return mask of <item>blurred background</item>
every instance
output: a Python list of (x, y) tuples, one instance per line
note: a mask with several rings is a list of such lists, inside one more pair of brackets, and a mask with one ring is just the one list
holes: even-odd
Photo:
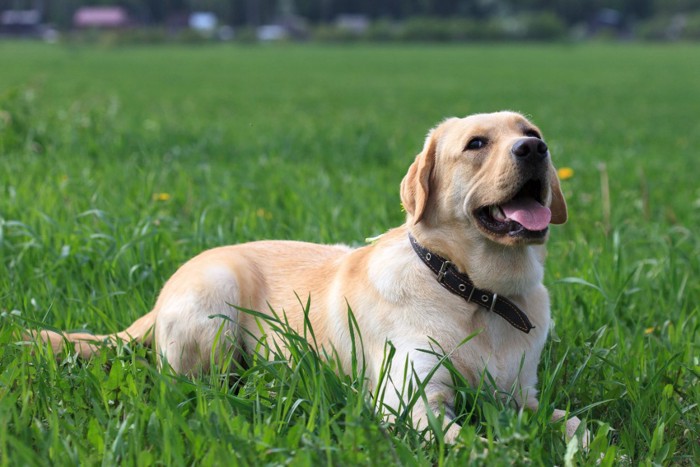
[[(486, 465), (697, 465), (700, 458), (700, 306), (700, 195), (698, 151), (700, 147), (700, 0), (192, 0), (0, 0), (0, 409), (0, 465), (150, 464), (255, 465), (465, 465), (472, 461), (468, 430), (508, 441), (490, 445)], [(38, 348), (17, 344), (17, 331), (28, 327), (116, 332), (150, 309), (161, 286), (183, 262), (208, 247), (270, 238), (356, 245), (404, 221), (398, 186), (431, 128), (446, 117), (505, 109), (522, 111), (544, 131), (571, 211), (568, 224), (552, 228), (545, 282), (550, 290), (555, 327), (542, 359), (540, 387), (547, 405), (578, 410), (596, 437), (588, 455), (563, 442), (560, 425), (550, 424), (544, 410), (529, 419), (514, 407), (466, 409), (465, 448), (445, 449), (404, 428), (390, 437), (376, 420), (376, 411), (356, 403), (359, 385), (331, 393), (314, 385), (320, 373), (293, 372), (300, 383), (279, 378), (278, 365), (253, 367), (232, 391), (226, 380), (176, 381), (155, 371), (154, 356), (139, 348), (112, 366), (113, 352), (85, 365), (69, 358), (59, 364)]]
[(671, 41), (700, 39), (700, 0), (380, 0), (210, 0), (198, 1), (176, 0), (66, 0), (1, 0), (0, 37), (30, 37), (48, 40), (90, 40), (135, 42), (262, 41), (436, 41), (569, 40), (602, 39)]

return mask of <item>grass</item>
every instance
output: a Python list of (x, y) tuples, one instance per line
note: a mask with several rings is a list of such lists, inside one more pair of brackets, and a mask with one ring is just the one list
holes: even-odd
[[(698, 314), (700, 299), (700, 189), (697, 180), (700, 131), (695, 98), (700, 92), (697, 46), (586, 45), (532, 46), (409, 46), (151, 47), (107, 49), (0, 42), (0, 89), (0, 464), (295, 464), (448, 465), (467, 462), (557, 464), (693, 464), (700, 461), (700, 343)], [(467, 422), (455, 447), (427, 441), (405, 423), (387, 424), (379, 419), (358, 375), (340, 376), (301, 343), (292, 362), (251, 357), (233, 380), (219, 370), (206, 377), (187, 379), (156, 371), (153, 353), (137, 346), (108, 351), (88, 362), (69, 357), (57, 362), (46, 348), (16, 343), (18, 329), (41, 326), (104, 332), (119, 330), (150, 309), (162, 284), (185, 260), (205, 248), (267, 237), (356, 244), (402, 222), (397, 187), (428, 129), (444, 117), (505, 108), (526, 112), (544, 131), (557, 165), (571, 167), (575, 175), (563, 183), (571, 214), (569, 223), (552, 231), (546, 280), (551, 292), (555, 325), (540, 366), (542, 410), (525, 414), (463, 386), (456, 375), (459, 412)], [(585, 418), (595, 437), (588, 454), (562, 441), (562, 425), (546, 422), (553, 406), (569, 408)], [(486, 454), (477, 435), (491, 439)]]

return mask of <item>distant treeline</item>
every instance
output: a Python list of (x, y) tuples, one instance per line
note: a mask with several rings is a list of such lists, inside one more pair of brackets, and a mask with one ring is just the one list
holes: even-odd
[[(451, 41), (550, 40), (593, 37), (630, 38), (654, 40), (700, 40), (700, 0), (146, 0), (0, 0), (0, 10), (40, 9), (42, 23), (62, 31), (74, 30), (73, 15), (82, 6), (120, 6), (128, 13), (130, 26), (129, 30), (107, 31), (105, 40), (120, 42), (199, 41), (223, 38), (244, 41), (260, 41), (260, 26), (274, 24), (284, 27), (284, 38), (329, 41)], [(188, 30), (188, 18), (192, 12), (210, 12), (216, 15), (218, 26), (227, 26), (224, 34), (201, 35)], [(85, 31), (71, 34), (72, 38), (84, 38)]]
[(208, 11), (216, 13), (221, 22), (233, 26), (256, 26), (273, 22), (280, 18), (296, 15), (305, 19), (311, 25), (334, 23), (339, 15), (351, 14), (362, 15), (371, 20), (401, 21), (414, 17), (449, 18), (466, 18), (477, 20), (546, 12), (555, 16), (567, 27), (594, 21), (599, 12), (605, 9), (616, 10), (623, 22), (641, 22), (652, 19), (700, 11), (700, 0), (196, 0), (0, 0), (0, 10), (41, 8), (45, 21), (61, 29), (70, 28), (73, 14), (80, 6), (117, 5), (124, 7), (135, 20), (144, 25), (164, 24), (193, 11)]

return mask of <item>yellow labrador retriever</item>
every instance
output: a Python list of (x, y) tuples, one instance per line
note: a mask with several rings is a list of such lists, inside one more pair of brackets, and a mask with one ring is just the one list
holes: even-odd
[[(266, 311), (270, 308), (282, 313), (294, 328), (304, 329), (304, 313), (298, 297), (310, 297), (309, 319), (319, 346), (337, 354), (342, 367), (350, 369), (352, 341), (348, 326), (348, 306), (352, 309), (362, 336), (363, 354), (370, 386), (376, 391), (386, 342), (391, 341), (396, 351), (384, 403), (396, 409), (401, 406), (401, 394), (405, 393), (405, 364), (410, 365), (415, 378), (425, 383), (425, 400), (418, 401), (411, 413), (416, 428), (427, 427), (427, 411), (445, 414), (445, 439), (453, 442), (460, 431), (450, 407), (454, 397), (449, 371), (438, 366), (439, 356), (434, 353), (436, 342), (466, 379), (476, 386), (485, 370), (489, 372), (499, 391), (510, 393), (521, 407), (537, 408), (537, 366), (550, 326), (549, 296), (542, 282), (548, 225), (565, 223), (568, 214), (553, 164), (539, 129), (521, 115), (510, 111), (447, 119), (431, 131), (401, 184), (401, 199), (408, 216), (405, 224), (384, 234), (373, 244), (356, 249), (288, 241), (263, 241), (211, 249), (188, 261), (167, 281), (152, 311), (134, 322), (127, 330), (109, 336), (43, 331), (37, 334), (58, 352), (69, 341), (82, 357), (97, 352), (99, 341), (134, 340), (149, 344), (154, 341), (158, 358), (180, 373), (193, 374), (207, 368), (218, 333), (223, 329), (236, 352), (253, 349), (264, 332), (275, 340), (274, 332), (259, 326), (255, 317), (236, 308)], [(568, 436), (573, 436), (580, 422), (577, 417), (566, 420)], [(561, 419), (566, 413), (556, 409), (553, 419)], [(476, 336), (464, 343), (466, 337), (477, 332)]]

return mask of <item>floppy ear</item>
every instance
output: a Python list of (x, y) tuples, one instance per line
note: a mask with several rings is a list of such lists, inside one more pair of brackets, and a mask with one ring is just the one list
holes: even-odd
[(422, 152), (418, 154), (402, 181), (400, 192), (402, 204), (407, 213), (411, 215), (413, 224), (420, 222), (423, 217), (428, 200), (430, 188), (430, 176), (435, 163), (438, 134), (437, 130), (433, 129), (427, 136)]
[(555, 169), (553, 166), (550, 178), (550, 183), (552, 196), (552, 200), (550, 208), (552, 214), (550, 223), (554, 224), (564, 224), (568, 218), (566, 201), (560, 187), (560, 183)]

